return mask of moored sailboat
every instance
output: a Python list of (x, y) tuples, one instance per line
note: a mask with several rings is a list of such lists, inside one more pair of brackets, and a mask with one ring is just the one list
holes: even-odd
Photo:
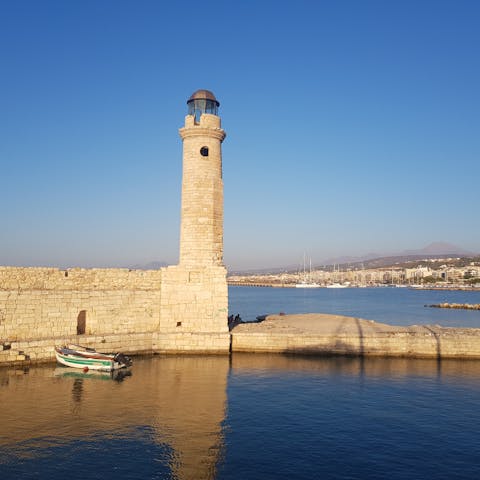
[(297, 288), (319, 288), (320, 286), (318, 283), (312, 282), (312, 273), (311, 258), (310, 261), (310, 268), (309, 273), (307, 276), (306, 265), (306, 256), (304, 253), (303, 271), (303, 275), (301, 281), (294, 286)]

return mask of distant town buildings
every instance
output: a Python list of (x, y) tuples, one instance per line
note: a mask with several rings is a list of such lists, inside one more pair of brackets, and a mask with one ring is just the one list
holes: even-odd
[[(480, 261), (471, 261), (467, 265), (457, 266), (459, 258), (426, 259), (413, 266), (399, 265), (377, 268), (344, 267), (340, 268), (331, 267), (320, 269), (313, 269), (309, 274), (309, 281), (324, 287), (333, 285), (340, 286), (362, 287), (373, 286), (415, 286), (445, 288), (460, 288), (475, 287), (480, 289)], [(266, 274), (232, 275), (228, 276), (228, 283), (232, 285), (258, 285), (286, 287), (297, 285), (305, 274), (301, 272), (287, 272)]]

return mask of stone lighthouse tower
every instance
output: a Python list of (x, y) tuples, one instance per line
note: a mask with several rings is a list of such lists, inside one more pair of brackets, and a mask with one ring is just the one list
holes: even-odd
[(171, 337), (168, 342), (174, 341), (179, 351), (183, 349), (213, 352), (224, 352), (229, 350), (228, 315), (228, 293), (226, 279), (226, 270), (223, 264), (223, 189), (221, 144), (225, 137), (218, 114), (219, 103), (211, 91), (198, 89), (187, 101), (188, 109), (184, 125), (179, 131), (183, 144), (183, 168), (179, 265), (163, 268), (161, 285), (160, 334), (166, 334)]
[(223, 190), (221, 144), (225, 137), (225, 133), (221, 128), (221, 122), (218, 112), (219, 103), (213, 94), (207, 90), (197, 90), (188, 101), (188, 114), (185, 119), (185, 126), (180, 129), (180, 135), (183, 141), (183, 171), (180, 250), (180, 265), (187, 267), (200, 267), (223, 266)]

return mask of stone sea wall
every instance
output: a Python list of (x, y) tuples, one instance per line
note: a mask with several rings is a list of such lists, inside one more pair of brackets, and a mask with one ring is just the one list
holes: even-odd
[(372, 321), (334, 315), (316, 314), (306, 314), (304, 315), (288, 315), (284, 317), (275, 316), (267, 317), (266, 321), (259, 324), (239, 325), (233, 329), (231, 351), (236, 352), (285, 353), (327, 355), (378, 356), (393, 357), (460, 358), (480, 359), (480, 328), (451, 328), (428, 325), (404, 327), (383, 324)]
[(73, 343), (91, 346), (100, 351), (123, 351), (127, 353), (228, 353), (230, 344), (227, 321), (228, 294), (225, 268), (201, 269), (190, 271), (173, 267), (150, 271), (122, 269), (73, 269), (0, 267), (0, 364), (23, 363), (47, 361), (54, 359), (54, 345)]
[(105, 352), (123, 351), (128, 354), (193, 353), (265, 352), (307, 354), (450, 358), (480, 358), (480, 329), (445, 328), (425, 325), (405, 327), (393, 326), (356, 318), (319, 314), (268, 316), (264, 322), (236, 325), (230, 333), (227, 325), (228, 297), (225, 268), (217, 266), (190, 268), (175, 266), (151, 271), (120, 269), (72, 269), (0, 267), (0, 364), (25, 364), (54, 361), (54, 346), (72, 343), (86, 345)]
[(62, 270), (50, 268), (26, 268), (0, 267), (0, 341), (16, 341), (76, 335), (80, 333), (88, 335), (127, 334), (138, 332), (152, 332), (158, 330), (160, 319), (160, 296), (161, 270), (146, 271), (122, 269), (76, 269)]
[(179, 333), (164, 334), (157, 332), (146, 332), (142, 333), (99, 335), (65, 336), (33, 340), (9, 341), (0, 346), (0, 365), (27, 365), (35, 363), (46, 363), (55, 361), (54, 346), (58, 345), (79, 344), (96, 349), (97, 351), (114, 352), (122, 351), (123, 353), (136, 355), (141, 354), (224, 354), (228, 353), (230, 338), (229, 333), (211, 333), (207, 334)]
[(474, 333), (465, 331), (461, 332), (456, 331), (449, 333), (444, 332), (436, 334), (422, 333), (406, 333), (369, 335), (362, 337), (355, 334), (351, 335), (329, 335), (265, 333), (233, 333), (232, 338), (232, 352), (282, 353), (295, 354), (338, 355), (369, 356), (436, 358), (475, 358), (480, 359), (480, 330)]

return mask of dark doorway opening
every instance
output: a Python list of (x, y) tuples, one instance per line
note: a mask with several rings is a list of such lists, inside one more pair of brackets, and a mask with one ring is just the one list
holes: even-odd
[(77, 335), (81, 335), (85, 334), (86, 330), (86, 310), (83, 310), (79, 312), (77, 319)]

